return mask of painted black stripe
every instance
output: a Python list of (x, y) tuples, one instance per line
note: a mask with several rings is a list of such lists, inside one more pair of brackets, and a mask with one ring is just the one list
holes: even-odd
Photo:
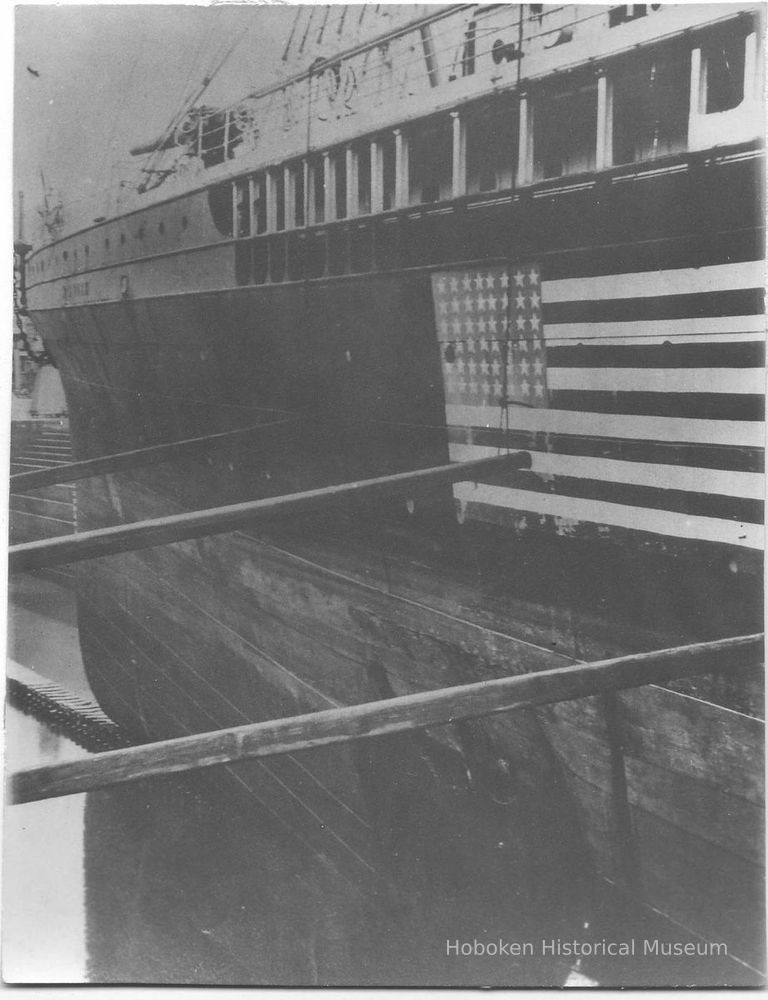
[(573, 411), (725, 420), (750, 421), (763, 421), (765, 413), (765, 399), (757, 394), (634, 392), (622, 391), (613, 393), (607, 391), (555, 390), (550, 392), (551, 408)]
[(724, 342), (706, 343), (627, 345), (601, 345), (588, 342), (571, 346), (547, 346), (547, 359), (549, 367), (599, 368), (605, 367), (650, 368), (763, 368), (765, 361), (765, 344), (759, 341), (741, 342), (728, 342), (724, 333)]
[(763, 311), (764, 290), (760, 288), (683, 294), (652, 297), (637, 297), (621, 299), (589, 299), (552, 303), (543, 302), (543, 320), (545, 324), (604, 322), (621, 322), (706, 317), (760, 315)]
[[(763, 260), (764, 244), (762, 228), (756, 227), (732, 232), (717, 232), (704, 239), (699, 235), (677, 237), (594, 247), (581, 247), (550, 254), (538, 254), (544, 280), (605, 275), (619, 275), (629, 273), (679, 269), (693, 266), (700, 267), (729, 263), (739, 263)], [(533, 251), (528, 257), (537, 255)]]
[(628, 440), (615, 438), (519, 431), (480, 427), (468, 428), (453, 426), (448, 431), (449, 442), (513, 450), (528, 450), (575, 456), (604, 458), (622, 461), (677, 465), (694, 468), (711, 469), (726, 471), (764, 472), (765, 458), (763, 449), (720, 445), (681, 444), (646, 440)]
[(554, 493), (558, 496), (607, 502), (630, 507), (639, 507), (730, 520), (743, 523), (762, 524), (764, 506), (762, 501), (752, 499), (677, 490), (667, 490), (654, 487), (562, 476), (555, 476), (553, 481), (544, 481), (534, 473), (524, 471), (504, 478), (504, 485), (537, 493)]

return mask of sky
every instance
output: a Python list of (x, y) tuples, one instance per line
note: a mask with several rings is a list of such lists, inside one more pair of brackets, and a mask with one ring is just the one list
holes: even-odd
[(73, 216), (99, 214), (97, 197), (108, 183), (115, 163), (130, 166), (129, 148), (160, 135), (190, 89), (201, 82), (214, 55), (236, 42), (236, 48), (205, 94), (205, 102), (233, 101), (252, 90), (274, 81), (295, 13), (291, 5), (237, 4), (196, 5), (107, 3), (82, 5), (22, 4), (16, 7), (13, 121), (13, 192), (25, 192), (25, 238), (33, 242), (37, 231), (37, 207), (42, 201), (41, 169), (47, 184), (58, 190)]

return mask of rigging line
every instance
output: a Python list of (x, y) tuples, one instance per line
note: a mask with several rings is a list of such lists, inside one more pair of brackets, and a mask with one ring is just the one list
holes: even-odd
[(286, 63), (288, 56), (298, 25), (302, 11), (302, 7), (298, 6), (296, 11), (291, 30), (282, 55), (281, 60)]

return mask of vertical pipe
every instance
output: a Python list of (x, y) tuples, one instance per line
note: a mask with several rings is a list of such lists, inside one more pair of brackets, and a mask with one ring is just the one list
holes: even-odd
[(519, 109), (519, 137), (518, 160), (518, 174), (517, 181), (518, 185), (531, 184), (533, 177), (533, 149), (532, 134), (533, 112), (529, 105), (529, 95), (523, 92), (520, 96)]
[(352, 146), (347, 146), (345, 151), (346, 167), (346, 212), (347, 218), (352, 218), (358, 214), (358, 157)]
[(408, 141), (401, 128), (394, 129), (395, 145), (395, 208), (405, 207), (408, 203), (409, 195), (408, 156)]
[(326, 223), (332, 221), (335, 216), (335, 165), (328, 151), (324, 151), (322, 155), (323, 169), (324, 197), (324, 220)]
[(598, 77), (597, 106), (597, 131), (596, 170), (603, 170), (611, 166), (613, 162), (612, 137), (612, 120), (613, 114), (612, 103), (612, 85), (605, 72), (601, 71)]
[(688, 131), (688, 148), (698, 148), (698, 121), (703, 109), (702, 105), (704, 100), (703, 87), (704, 81), (702, 71), (701, 48), (694, 48), (691, 53), (690, 97)]
[(381, 142), (376, 140), (372, 140), (370, 154), (371, 184), (371, 213), (376, 214), (383, 211), (383, 163)]
[(466, 194), (466, 124), (458, 110), (451, 113), (452, 125), (452, 198), (458, 198)]

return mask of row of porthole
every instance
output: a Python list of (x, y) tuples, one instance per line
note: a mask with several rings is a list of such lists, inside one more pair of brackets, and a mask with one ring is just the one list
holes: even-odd
[[(45, 270), (45, 261), (42, 260), (32, 266), (33, 272), (37, 271), (42, 272)], [(187, 216), (182, 216), (181, 221), (181, 226), (182, 230), (186, 230), (189, 224)], [(145, 235), (145, 230), (142, 225), (136, 235), (136, 239), (143, 240)], [(160, 235), (165, 235), (165, 223), (161, 220), (158, 226), (158, 231)], [(68, 261), (69, 257), (69, 252), (65, 249), (62, 253), (62, 261)], [(110, 250), (110, 239), (105, 237), (104, 246), (105, 251)], [(126, 237), (125, 233), (120, 233), (120, 244), (125, 245), (126, 241)], [(89, 257), (90, 251), (90, 247), (86, 244), (84, 247), (84, 253), (85, 257)], [(73, 260), (77, 260), (78, 252), (76, 248), (73, 252)], [(54, 256), (54, 263), (58, 263), (58, 258)]]

